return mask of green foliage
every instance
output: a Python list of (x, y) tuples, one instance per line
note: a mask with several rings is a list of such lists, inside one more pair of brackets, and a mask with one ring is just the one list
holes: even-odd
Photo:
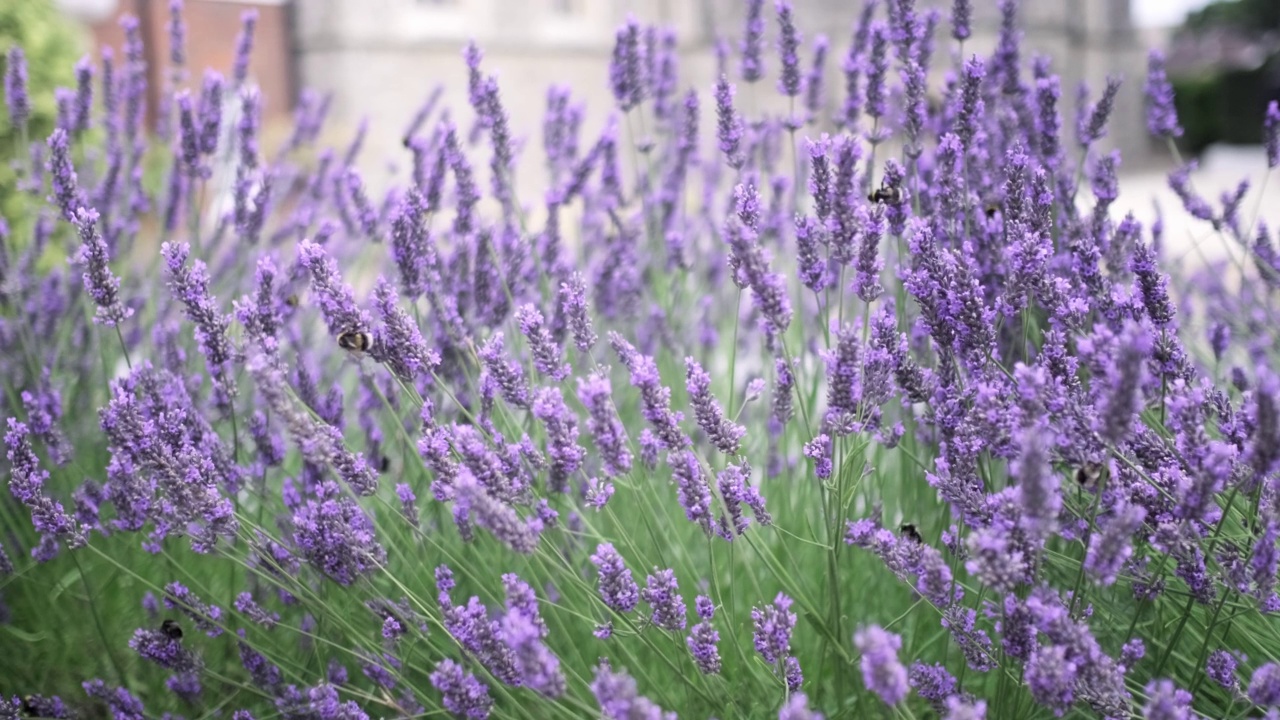
[(1185, 22), (1185, 27), (1197, 30), (1228, 27), (1252, 35), (1262, 35), (1269, 31), (1280, 30), (1280, 3), (1275, 0), (1232, 0), (1221, 2), (1216, 2), (1189, 14)]
[(1180, 142), (1194, 154), (1200, 152), (1213, 143), (1258, 144), (1262, 142), (1262, 125), (1260, 119), (1265, 113), (1266, 106), (1273, 89), (1267, 84), (1280, 68), (1280, 56), (1275, 56), (1258, 70), (1235, 70), (1172, 79), (1179, 118), (1186, 132)]
[(16, 44), (23, 49), (27, 59), (28, 89), (32, 112), (24, 138), (20, 129), (12, 126), (6, 110), (0, 109), (0, 211), (7, 221), (15, 238), (25, 239), (39, 205), (31, 200), (30, 196), (15, 191), (19, 178), (11, 162), (17, 156), (26, 152), (26, 140), (41, 140), (52, 131), (57, 116), (53, 90), (57, 85), (70, 85), (73, 81), (73, 66), (81, 50), (83, 42), (69, 21), (58, 12), (51, 0), (6, 0), (0, 3), (0, 78), (7, 70), (7, 53)]

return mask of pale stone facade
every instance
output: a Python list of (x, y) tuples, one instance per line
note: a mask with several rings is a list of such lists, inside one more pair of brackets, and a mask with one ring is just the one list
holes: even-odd
[[(681, 80), (684, 86), (709, 91), (714, 79), (715, 32), (741, 33), (744, 0), (307, 0), (296, 5), (296, 50), (302, 84), (333, 95), (333, 126), (349, 132), (366, 116), (371, 127), (363, 164), (372, 171), (374, 163), (397, 157), (401, 131), (423, 99), (439, 84), (444, 84), (446, 104), (464, 113), (459, 124), (471, 122), (466, 106), (466, 70), (460, 55), (465, 42), (473, 38), (485, 52), (484, 70), (497, 74), (514, 130), (526, 139), (526, 153), (540, 153), (539, 124), (543, 114), (546, 88), (553, 83), (567, 84), (588, 106), (587, 133), (595, 133), (612, 105), (607, 75), (615, 28), (631, 13), (641, 20), (675, 27), (681, 43)], [(1145, 57), (1129, 18), (1129, 0), (1023, 0), (1021, 9), (1026, 49), (1052, 56), (1054, 69), (1063, 76), (1064, 127), (1071, 132), (1075, 88), (1082, 79), (1098, 90), (1109, 73), (1126, 77), (1108, 142), (1124, 148), (1127, 169), (1143, 163), (1148, 147), (1143, 129), (1141, 88), (1145, 72)], [(796, 16), (806, 41), (819, 31), (830, 36), (828, 103), (840, 103), (839, 60), (847, 48), (852, 24), (863, 3), (850, 0), (795, 0)], [(994, 46), (998, 21), (995, 0), (976, 1), (973, 36), (963, 51), (985, 53)], [(938, 63), (948, 60), (949, 1), (919, 0), (920, 7), (939, 6), (945, 16), (938, 33)], [(520, 187), (533, 191), (539, 180), (526, 169), (539, 163), (525, 160)], [(776, 75), (776, 50), (769, 50), (773, 74), (760, 95), (772, 94)], [(777, 36), (771, 3), (766, 3), (767, 38)]]

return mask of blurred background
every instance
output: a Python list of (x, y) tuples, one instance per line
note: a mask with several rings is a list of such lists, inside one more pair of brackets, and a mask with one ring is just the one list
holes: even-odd
[[(629, 13), (676, 30), (682, 83), (707, 93), (717, 73), (716, 40), (742, 34), (743, 0), (185, 0), (188, 31), (187, 84), (198, 84), (202, 67), (228, 72), (242, 12), (255, 7), (259, 16), (251, 72), (266, 99), (265, 139), (286, 137), (298, 98), (329, 103), (329, 143), (344, 146), (367, 123), (360, 166), (375, 189), (400, 180), (410, 168), (401, 137), (413, 114), (438, 86), (462, 128), (470, 125), (462, 47), (473, 38), (484, 51), (486, 72), (497, 73), (514, 133), (536, 154), (548, 85), (564, 84), (587, 108), (583, 137), (592, 137), (613, 107), (607, 73), (615, 29)], [(1164, 177), (1175, 164), (1167, 147), (1150, 139), (1145, 129), (1142, 96), (1148, 47), (1165, 49), (1184, 129), (1179, 152), (1201, 160), (1193, 179), (1197, 192), (1212, 199), (1249, 177), (1260, 207), (1280, 206), (1280, 187), (1260, 187), (1266, 168), (1258, 145), (1266, 101), (1280, 96), (1280, 0), (1023, 0), (1020, 11), (1025, 29), (1024, 54), (1047, 54), (1062, 77), (1064, 125), (1071, 131), (1076, 87), (1083, 81), (1097, 94), (1110, 74), (1126, 79), (1106, 142), (1123, 150), (1124, 177), (1118, 212), (1132, 211), (1150, 223), (1158, 201), (1169, 224), (1184, 216)], [(120, 17), (136, 15), (148, 41), (151, 118), (173, 84), (165, 75), (170, 0), (0, 0), (0, 49), (22, 42), (31, 60), (33, 92), (52, 113), (52, 85), (72, 85), (71, 69), (78, 56), (121, 44)], [(849, 0), (793, 0), (808, 56), (816, 34), (830, 38), (826, 104), (841, 103), (840, 62), (862, 3)], [(975, 0), (975, 35), (964, 47), (965, 54), (990, 52), (998, 29), (997, 0)], [(527, 157), (516, 180), (522, 199), (541, 197), (539, 167)], [(950, 0), (917, 0), (943, 10), (935, 73), (951, 67), (942, 48), (955, 48), (945, 29)], [(1212, 230), (1188, 225), (1181, 252), (1202, 252), (1199, 245)], [(773, 100), (742, 95), (738, 101), (757, 111)], [(1175, 224), (1165, 230), (1175, 243), (1183, 230)], [(1230, 250), (1206, 247), (1210, 258)], [(800, 131), (812, 134), (834, 128), (814, 127)], [(775, 34), (770, 10), (767, 37)], [(0, 153), (13, 145), (0, 139)]]

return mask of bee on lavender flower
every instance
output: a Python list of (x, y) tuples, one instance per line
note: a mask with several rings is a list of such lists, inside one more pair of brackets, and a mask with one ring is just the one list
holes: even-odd
[(1002, 208), (999, 199), (991, 197), (993, 198), (987, 198), (983, 207), (984, 213), (988, 219), (993, 218), (996, 213)]
[(170, 618), (163, 620), (160, 630), (165, 636), (173, 640), (180, 640), (183, 636), (183, 632), (181, 627), (178, 622)]
[(337, 340), (339, 347), (355, 355), (360, 355), (370, 351), (374, 345), (374, 338), (372, 334), (364, 330), (351, 329), (342, 332), (337, 336)]
[(922, 545), (923, 539), (915, 525), (910, 523), (906, 523), (900, 526), (900, 533), (903, 538)]
[(1097, 484), (1102, 472), (1102, 464), (1087, 462), (1075, 470), (1074, 478), (1077, 484), (1086, 489), (1093, 489)]
[(299, 304), (300, 300), (298, 294), (292, 294), (285, 298), (284, 303), (287, 306), (291, 308), (297, 308)]
[(898, 205), (903, 202), (903, 192), (900, 187), (892, 186), (883, 186), (871, 192), (868, 196), (868, 201), (879, 204)]

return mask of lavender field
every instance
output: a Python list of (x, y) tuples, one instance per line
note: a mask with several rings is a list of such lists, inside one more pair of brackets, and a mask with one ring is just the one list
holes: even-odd
[[(175, 78), (149, 127), (143, 32), (126, 18), (123, 46), (74, 65), (74, 87), (37, 96), (31, 48), (11, 47), (2, 62), (16, 186), (0, 204), (0, 366), (5, 454), (0, 501), (0, 717), (231, 720), (394, 718), (819, 719), (1280, 718), (1280, 354), (1280, 252), (1259, 214), (1280, 158), (1280, 105), (1263, 116), (1267, 180), (1212, 197), (1197, 192), (1162, 55), (1152, 51), (1144, 74), (1081, 90), (1082, 112), (1066, 115), (1071, 88), (1021, 35), (1017, 0), (1001, 0), (995, 51), (973, 51), (969, 1), (927, 11), (910, 0), (867, 0), (857, 26), (802, 36), (788, 0), (746, 0), (746, 26), (720, 28), (719, 82), (699, 88), (682, 79), (675, 35), (634, 21), (617, 28), (612, 62), (597, 74), (616, 102), (603, 129), (588, 128), (582, 88), (550, 85), (543, 117), (508, 116), (501, 84), (474, 43), (457, 60), (470, 103), (452, 107), (433, 94), (403, 131), (374, 121), (367, 132), (402, 132), (401, 177), (373, 177), (360, 161), (365, 129), (330, 148), (324, 98), (304, 94), (287, 137), (269, 143), (249, 65), (257, 16), (246, 12), (229, 74), (186, 67), (179, 0), (164, 58)], [(1116, 211), (1121, 157), (1105, 140), (1120, 95), (1143, 96), (1148, 130), (1178, 165), (1166, 180), (1182, 206), (1160, 210), (1222, 249), (1214, 261), (1183, 272), (1163, 227)], [(545, 192), (528, 193), (516, 173), (536, 175)]]

